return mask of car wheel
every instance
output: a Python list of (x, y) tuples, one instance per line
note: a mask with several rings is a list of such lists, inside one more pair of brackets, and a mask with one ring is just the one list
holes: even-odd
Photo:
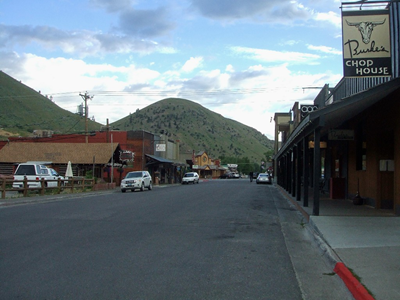
[(140, 191), (144, 191), (144, 181), (141, 186)]
[(148, 188), (148, 190), (152, 190), (152, 182), (150, 182)]
[(127, 191), (125, 189), (121, 189), (121, 192), (124, 193)]

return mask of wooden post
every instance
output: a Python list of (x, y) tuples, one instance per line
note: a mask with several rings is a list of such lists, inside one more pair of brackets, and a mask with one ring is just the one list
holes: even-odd
[(41, 178), (41, 187), (40, 194), (43, 195), (45, 194), (45, 182), (44, 178)]
[(23, 196), (26, 197), (27, 195), (27, 191), (28, 187), (27, 178), (28, 177), (24, 176), (24, 182), (23, 180), (24, 185)]
[(320, 127), (317, 127), (314, 131), (314, 167), (313, 188), (313, 215), (318, 216), (319, 216), (320, 200), (320, 195), (319, 184), (321, 176), (321, 161), (320, 140)]
[(3, 178), (2, 183), (2, 197), (4, 200), (6, 193), (5, 189), (6, 187), (6, 180), (7, 179)]
[(62, 193), (61, 192), (61, 179), (62, 178), (58, 177), (58, 194)]

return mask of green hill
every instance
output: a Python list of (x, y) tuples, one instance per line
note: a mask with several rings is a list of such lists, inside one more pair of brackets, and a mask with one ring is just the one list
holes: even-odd
[[(156, 134), (165, 133), (172, 141), (180, 140), (180, 152), (205, 151), (213, 158), (229, 157), (238, 158), (247, 157), (252, 162), (258, 162), (266, 158), (266, 153), (270, 153), (273, 147), (273, 142), (255, 129), (215, 113), (192, 101), (181, 99), (174, 99), (170, 98), (159, 101), (147, 107), (110, 124), (113, 129), (126, 130), (145, 130)], [(45, 96), (0, 71), (0, 139), (4, 140), (11, 136), (32, 136), (33, 130), (50, 130), (57, 134), (85, 133), (85, 118), (61, 108)], [(88, 131), (100, 130), (101, 124), (88, 120)]]
[(273, 141), (272, 141), (255, 129), (230, 119), (225, 118), (219, 114), (213, 112), (194, 102), (185, 99), (169, 98), (155, 103), (124, 118), (111, 124), (112, 128), (117, 128), (121, 130), (144, 130), (155, 133), (166, 133), (171, 140), (180, 140), (180, 151), (191, 152), (192, 150), (199, 151), (204, 150), (213, 157), (247, 157), (252, 161), (258, 162), (266, 157), (265, 153), (270, 152), (273, 147)]
[[(4, 139), (11, 135), (20, 136), (31, 136), (34, 130), (51, 130), (55, 133), (85, 133), (85, 118), (63, 109), (58, 106), (45, 96), (0, 71), (0, 139)], [(100, 130), (101, 124), (88, 120), (88, 131)]]

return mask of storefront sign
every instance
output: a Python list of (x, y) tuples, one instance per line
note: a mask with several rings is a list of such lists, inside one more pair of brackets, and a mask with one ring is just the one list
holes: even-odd
[(330, 129), (328, 136), (329, 140), (354, 140), (354, 131), (352, 130), (336, 130), (332, 129), (331, 131)]
[(134, 157), (135, 153), (131, 151), (127, 150), (123, 150), (125, 151), (120, 151), (120, 160), (122, 161), (126, 161), (126, 162), (130, 161), (134, 161)]
[(166, 144), (156, 144), (156, 151), (163, 152), (167, 151), (166, 150)]
[(391, 76), (392, 73), (391, 64), (390, 27), (388, 10), (361, 10), (359, 11), (342, 11), (343, 48), (344, 74), (345, 77), (364, 77)]

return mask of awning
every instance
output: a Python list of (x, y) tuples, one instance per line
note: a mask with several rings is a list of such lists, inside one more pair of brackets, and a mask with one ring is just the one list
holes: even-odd
[(146, 158), (150, 159), (149, 160), (146, 164), (146, 166), (149, 166), (159, 164), (165, 163), (169, 164), (173, 164), (173, 161), (166, 159), (162, 157), (146, 154), (145, 153)]
[(323, 123), (324, 121), (323, 127), (335, 128), (358, 115), (365, 110), (375, 104), (382, 100), (395, 91), (400, 89), (400, 77), (369, 89), (346, 98), (344, 98), (318, 110), (312, 115), (311, 120), (318, 118), (322, 115), (324, 116)]
[(162, 157), (146, 154), (145, 155), (149, 160), (146, 164), (146, 166), (161, 164), (165, 163), (166, 164), (170, 164), (174, 166), (184, 166), (188, 165), (186, 163), (175, 160), (170, 160)]
[(320, 127), (322, 128), (322, 133), (338, 127), (347, 121), (350, 120), (367, 109), (385, 98), (394, 92), (400, 90), (400, 78), (396, 78), (367, 90), (342, 99), (311, 113), (305, 117), (292, 133), (289, 137), (287, 141), (277, 153), (276, 157), (278, 157), (284, 153), (293, 146), (293, 144), (298, 142), (305, 136), (312, 134), (315, 128)]

